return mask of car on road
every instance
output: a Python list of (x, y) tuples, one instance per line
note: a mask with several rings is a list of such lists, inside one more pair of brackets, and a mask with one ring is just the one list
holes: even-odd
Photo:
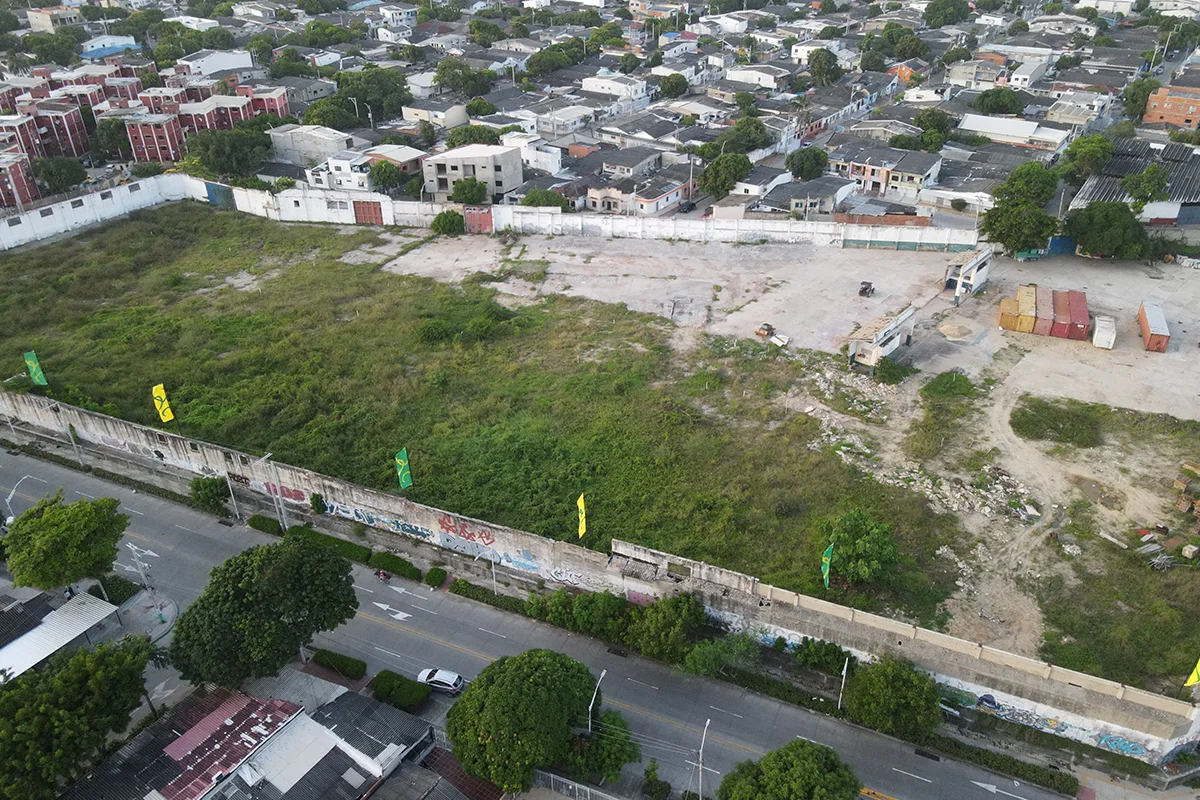
[(1163, 74), (1165, 70), (1164, 66), (1160, 64), (1155, 69), (1153, 73), (1155, 75), (1159, 75)]
[(450, 671), (437, 668), (421, 670), (418, 676), (418, 681), (430, 686), (433, 690), (452, 695), (457, 695), (462, 691), (464, 684), (464, 679), (458, 674)]
[(684, 200), (686, 201), (681, 202), (678, 207), (679, 213), (688, 213), (696, 209), (696, 205), (694, 202), (689, 200)]

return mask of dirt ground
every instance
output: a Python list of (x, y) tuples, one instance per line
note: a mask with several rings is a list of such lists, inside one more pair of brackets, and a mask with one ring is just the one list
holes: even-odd
[[(518, 302), (543, 294), (563, 293), (626, 306), (670, 319), (679, 327), (672, 341), (677, 349), (689, 351), (704, 334), (750, 337), (762, 321), (792, 338), (792, 347), (834, 353), (858, 326), (913, 305), (919, 307), (914, 345), (897, 353), (923, 371), (897, 388), (879, 387), (857, 375), (824, 373), (827, 381), (869, 396), (885, 423), (876, 425), (832, 408), (812, 386), (795, 387), (778, 401), (788, 408), (818, 416), (832, 441), (848, 438), (863, 443), (859, 452), (842, 454), (883, 480), (925, 485), (933, 504), (958, 515), (975, 540), (947, 555), (959, 562), (961, 590), (948, 602), (951, 634), (1034, 656), (1044, 633), (1037, 601), (1020, 589), (1048, 572), (1069, 573), (1063, 559), (1044, 544), (1047, 531), (1060, 524), (1071, 501), (1083, 497), (1093, 504), (1099, 530), (1113, 533), (1164, 519), (1173, 498), (1170, 486), (1179, 458), (1199, 455), (1114, 444), (1079, 453), (1021, 439), (1012, 432), (1008, 416), (1023, 394), (1068, 398), (1200, 420), (1200, 271), (1177, 267), (1116, 264), (1064, 257), (1026, 263), (996, 257), (986, 292), (957, 306), (941, 285), (948, 256), (936, 253), (848, 250), (799, 245), (756, 245), (530, 236), (510, 246), (490, 237), (439, 239), (403, 253), (391, 242), (364, 260), (390, 259), (383, 269), (456, 282), (478, 271), (506, 275), (495, 286)], [(1086, 291), (1091, 312), (1115, 317), (1118, 343), (1111, 352), (1080, 342), (1002, 331), (997, 325), (999, 298), (1014, 295), (1020, 282)], [(918, 390), (932, 376), (950, 369), (962, 370), (978, 385), (990, 386), (949, 447), (931, 463), (914, 464), (903, 447), (909, 424), (924, 413)], [(985, 452), (1042, 511), (1024, 522), (984, 502), (956, 502), (970, 493), (973, 474), (962, 465), (970, 453)], [(1173, 334), (1166, 354), (1143, 352), (1134, 316), (1143, 298), (1164, 304)], [(877, 285), (873, 298), (859, 298), (856, 288), (865, 279)]]

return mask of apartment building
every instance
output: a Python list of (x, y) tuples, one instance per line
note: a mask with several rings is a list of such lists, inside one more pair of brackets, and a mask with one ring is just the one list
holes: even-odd
[(448, 201), (455, 184), (461, 179), (473, 177), (485, 183), (492, 202), (525, 181), (520, 148), (496, 145), (472, 144), (427, 157), (422, 163), (425, 192), (431, 194), (438, 203)]
[(0, 153), (0, 206), (22, 208), (41, 196), (33, 176), (30, 158), (13, 145), (8, 150)]
[(134, 161), (141, 162), (173, 163), (182, 160), (184, 148), (184, 132), (176, 115), (154, 113), (130, 116), (125, 118), (126, 131), (132, 148)]
[(81, 25), (85, 22), (78, 9), (65, 6), (53, 6), (44, 8), (30, 8), (25, 12), (30, 25), (31, 32), (52, 33), (61, 27)]
[(255, 116), (250, 98), (242, 96), (213, 95), (200, 102), (179, 104), (177, 112), (182, 129), (188, 133), (203, 130), (229, 130), (238, 122), (251, 119)]
[(142, 90), (138, 95), (138, 100), (153, 114), (175, 113), (180, 105), (188, 102), (186, 91), (180, 87), (153, 87)]
[(290, 116), (290, 101), (286, 87), (279, 87), (238, 85), (235, 90), (237, 96), (250, 98), (253, 115), (269, 114), (284, 118)]
[(1143, 120), (1147, 124), (1159, 124), (1192, 130), (1196, 130), (1200, 121), (1200, 71), (1185, 71), (1170, 84), (1159, 88), (1149, 96)]

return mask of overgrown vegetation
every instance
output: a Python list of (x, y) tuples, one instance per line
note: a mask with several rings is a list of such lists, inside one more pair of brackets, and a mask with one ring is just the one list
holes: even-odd
[[(136, 594), (142, 589), (141, 585), (116, 574), (104, 575), (101, 579), (108, 596), (108, 601), (114, 605), (120, 606), (127, 600)], [(88, 593), (103, 600), (104, 594), (99, 583), (88, 587)]]
[(906, 450), (915, 458), (925, 460), (934, 458), (941, 453), (947, 444), (955, 438), (955, 433), (961, 421), (972, 409), (972, 400), (978, 395), (978, 390), (966, 376), (953, 371), (941, 373), (924, 386), (920, 391), (925, 411), (923, 418), (913, 423), (905, 443)]
[(283, 536), (283, 529), (281, 523), (273, 518), (264, 515), (254, 514), (246, 520), (247, 526), (261, 532), (276, 536)]
[(369, 557), (369, 565), (377, 569), (381, 569), (395, 575), (415, 581), (421, 580), (422, 576), (421, 571), (409, 561), (399, 556), (386, 552), (377, 552)]
[[(174, 413), (191, 435), (244, 450), (273, 451), (278, 459), (378, 489), (394, 490), (392, 456), (401, 442), (409, 448), (415, 485), (404, 494), (412, 500), (554, 538), (575, 541), (575, 497), (586, 487), (595, 528), (581, 543), (603, 551), (614, 536), (748, 573), (784, 588), (823, 595), (819, 568), (822, 520), (858, 506), (891, 526), (904, 558), (890, 586), (831, 599), (877, 608), (887, 606), (929, 623), (953, 587), (953, 577), (934, 551), (955, 538), (953, 518), (937, 516), (915, 492), (877, 484), (830, 453), (808, 449), (821, 427), (810, 417), (766, 409), (759, 393), (745, 399), (714, 382), (693, 392), (680, 382), (697, 365), (677, 363), (668, 345), (669, 329), (660, 320), (616, 307), (556, 295), (515, 312), (498, 305), (490, 288), (381, 273), (374, 264), (344, 264), (338, 257), (376, 239), (366, 229), (341, 236), (322, 226), (286, 225), (188, 203), (137, 214), (75, 238), (0, 258), (0, 278), (10, 290), (0, 297), (0, 353), (36, 349), (55, 391), (68, 387), (136, 422), (159, 425), (146, 388), (161, 381), (169, 385)], [(783, 373), (801, 380), (804, 371), (756, 344), (719, 341), (695, 356), (732, 375), (731, 387), (766, 385)], [(244, 272), (256, 291), (239, 291), (225, 281)]]
[(386, 702), (409, 713), (417, 714), (431, 692), (431, 688), (427, 685), (385, 669), (376, 674), (369, 684), (375, 699), (382, 702)]
[(322, 533), (306, 526), (292, 526), (285, 532), (285, 538), (301, 538), (327, 549), (351, 561), (362, 563), (368, 563), (372, 558), (371, 549), (363, 545), (347, 541), (332, 535)]
[(335, 671), (344, 678), (351, 680), (356, 680), (365, 677), (367, 666), (364, 661), (332, 651), (324, 649), (318, 649), (313, 656), (313, 661)]
[(1086, 448), (1096, 447), (1104, 443), (1100, 416), (1100, 406), (1069, 400), (1051, 401), (1025, 395), (1010, 414), (1010, 425), (1015, 433), (1025, 439), (1044, 440)]

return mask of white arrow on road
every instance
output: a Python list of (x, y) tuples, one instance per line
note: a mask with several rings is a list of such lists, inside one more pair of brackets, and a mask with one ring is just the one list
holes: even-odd
[(126, 543), (126, 547), (139, 556), (146, 555), (157, 558), (160, 556), (151, 550), (139, 547), (132, 543)]
[(408, 593), (406, 589), (401, 587), (391, 586), (389, 584), (389, 588), (390, 588), (400, 594)]
[(135, 567), (123, 564), (119, 562), (114, 562), (116, 566), (121, 567), (124, 571), (133, 572), (138, 572), (138, 569)]
[(1018, 800), (1026, 800), (1018, 795), (1010, 793), (998, 788), (994, 785), (976, 781), (972, 781), (973, 784), (992, 794), (999, 794), (1014, 798), (1018, 798)]
[(393, 619), (400, 621), (410, 618), (413, 615), (405, 613), (393, 608), (389, 605), (384, 603), (374, 602), (373, 604), (391, 615)]
[(163, 681), (156, 686), (150, 693), (151, 700), (161, 700), (165, 699), (175, 692), (178, 687), (167, 689), (167, 681)]

